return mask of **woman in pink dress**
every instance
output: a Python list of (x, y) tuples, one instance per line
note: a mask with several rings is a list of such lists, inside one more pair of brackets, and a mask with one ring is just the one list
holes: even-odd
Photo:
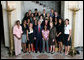
[(22, 27), (20, 25), (20, 21), (18, 21), (20, 20), (16, 21), (16, 24), (13, 29), (14, 41), (15, 50), (15, 54), (16, 56), (20, 54), (21, 54), (21, 40), (23, 31), (22, 33)]

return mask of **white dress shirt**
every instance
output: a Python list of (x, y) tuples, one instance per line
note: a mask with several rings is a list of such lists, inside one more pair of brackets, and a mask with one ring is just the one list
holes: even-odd
[(64, 34), (69, 34), (69, 30), (71, 30), (71, 26), (69, 25), (66, 26), (65, 24), (64, 29)]

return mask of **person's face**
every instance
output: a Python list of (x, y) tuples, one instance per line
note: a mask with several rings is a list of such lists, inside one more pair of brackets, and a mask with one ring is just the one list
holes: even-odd
[(57, 16), (57, 12), (53, 13)]
[(45, 14), (45, 9), (43, 11)]
[(55, 11), (52, 9), (51, 12), (52, 13)]
[(33, 25), (34, 24), (30, 23), (30, 27), (33, 27)]
[(28, 23), (30, 23), (30, 19), (28, 19)]
[(40, 11), (39, 13), (39, 17), (41, 15)]
[(34, 20), (37, 20), (35, 19), (37, 18), (33, 17)]
[(31, 14), (31, 11), (29, 11), (29, 14)]
[(48, 17), (51, 15), (48, 13), (47, 16)]
[(65, 23), (67, 25), (70, 23), (66, 20)]
[(32, 18), (34, 16), (32, 13)]
[(48, 23), (47, 19), (46, 21), (45, 19), (45, 23)]
[(17, 25), (20, 25), (20, 22), (17, 22)]
[(42, 22), (38, 21), (38, 25), (41, 25), (41, 23)]
[(42, 16), (39, 18), (42, 19)]
[(24, 24), (26, 24), (26, 20), (25, 19)]
[(47, 26), (45, 24), (44, 29), (47, 30)]
[(34, 12), (37, 13), (37, 10)]
[(59, 21), (60, 25), (62, 21), (60, 18)]
[(50, 21), (52, 21), (52, 17), (50, 17)]
[(37, 24), (37, 20), (35, 20), (35, 24)]

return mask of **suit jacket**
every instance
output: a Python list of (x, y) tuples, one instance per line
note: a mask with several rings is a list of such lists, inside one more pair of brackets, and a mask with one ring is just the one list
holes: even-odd
[(45, 19), (47, 15), (45, 13), (45, 17), (44, 14), (42, 14), (43, 19), (45, 20)]
[(38, 24), (34, 29), (34, 38), (35, 36), (38, 40), (38, 38), (42, 38), (42, 26), (40, 26), (40, 33), (38, 30)]

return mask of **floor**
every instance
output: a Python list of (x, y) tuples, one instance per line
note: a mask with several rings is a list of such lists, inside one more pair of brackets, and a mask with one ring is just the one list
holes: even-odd
[(62, 54), (56, 52), (56, 53), (53, 54), (49, 53), (44, 52), (46, 53), (38, 53), (40, 52), (36, 53), (32, 53), (31, 51), (30, 55), (27, 51), (27, 53), (23, 53), (22, 51), (21, 55), (20, 55), (16, 57), (16, 56), (9, 57), (8, 53), (8, 49), (3, 46), (5, 45), (1, 44), (1, 59), (83, 59), (83, 50), (82, 52), (81, 50), (79, 55), (75, 55), (74, 57), (67, 55), (69, 56), (65, 56), (63, 52)]

